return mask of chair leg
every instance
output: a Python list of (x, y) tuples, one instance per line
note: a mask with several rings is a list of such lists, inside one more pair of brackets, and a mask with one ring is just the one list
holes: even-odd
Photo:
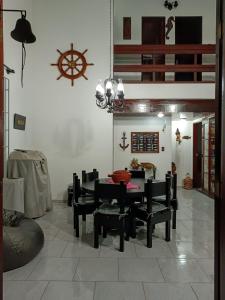
[(148, 221), (147, 222), (147, 246), (148, 248), (152, 248), (152, 239), (153, 225), (151, 224), (151, 220), (150, 220)]
[(82, 216), (82, 221), (86, 222), (86, 215), (84, 213)]
[(173, 212), (172, 225), (172, 229), (176, 229), (176, 211), (174, 208)]
[(103, 238), (106, 238), (107, 236), (107, 231), (105, 226), (103, 226)]
[(128, 241), (129, 241), (130, 234), (131, 228), (130, 230), (131, 222), (130, 217), (127, 217), (125, 220), (125, 240)]
[(170, 226), (171, 226), (170, 222), (171, 224), (170, 220), (168, 221), (166, 221), (165, 232), (166, 230), (165, 235), (166, 236), (165, 239), (166, 241), (170, 241)]
[(76, 237), (79, 237), (79, 215), (76, 214), (74, 217), (74, 221), (76, 234)]
[(129, 220), (130, 224), (129, 222), (129, 227), (130, 235), (132, 238), (136, 238), (136, 220), (135, 216), (131, 213)]
[(102, 227), (100, 226), (98, 226), (98, 234), (101, 235), (102, 233)]
[(120, 250), (119, 248), (120, 252), (124, 252), (124, 226), (125, 228), (124, 223), (124, 218), (121, 218), (120, 223)]
[(94, 248), (99, 248), (99, 228), (97, 216), (95, 214), (94, 219)]

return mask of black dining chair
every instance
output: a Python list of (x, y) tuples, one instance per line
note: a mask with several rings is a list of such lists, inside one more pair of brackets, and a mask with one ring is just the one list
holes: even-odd
[(99, 171), (98, 173), (97, 169), (94, 168), (93, 171), (89, 172), (86, 172), (86, 170), (82, 170), (82, 183), (87, 183), (85, 182), (93, 181), (99, 177)]
[(94, 197), (94, 195), (83, 194), (81, 188), (80, 184), (80, 180), (78, 177), (76, 173), (74, 173), (73, 176), (73, 210), (74, 228), (76, 232), (76, 237), (79, 237), (79, 216), (82, 215), (82, 220), (86, 222), (86, 215), (91, 214), (92, 214), (99, 205), (96, 201)]
[[(118, 229), (120, 237), (120, 247), (119, 249), (122, 253), (124, 250), (124, 236), (126, 232), (126, 240), (129, 240), (128, 217), (129, 219), (129, 208), (125, 204), (127, 195), (126, 186), (122, 180), (120, 184), (116, 184), (100, 183), (98, 179), (95, 182), (95, 200), (97, 205), (101, 200), (103, 203), (99, 208), (95, 210), (94, 215), (94, 247), (97, 248), (99, 247), (99, 232), (101, 232), (101, 226), (103, 229), (103, 239), (107, 234), (108, 229)], [(117, 201), (116, 203), (112, 203), (115, 198)]]
[[(166, 182), (157, 181), (159, 182), (154, 182), (149, 178), (145, 184), (145, 195), (147, 202), (140, 204), (136, 204), (132, 206), (132, 214), (131, 212), (132, 220), (132, 232), (133, 230), (132, 236), (136, 236), (136, 229), (135, 222), (136, 218), (143, 221), (147, 223), (147, 247), (152, 248), (152, 235), (154, 227), (156, 224), (165, 222), (165, 240), (170, 242), (170, 224), (171, 220), (170, 197), (170, 190), (171, 180), (170, 176), (166, 176)], [(161, 204), (157, 202), (153, 201), (153, 196), (159, 196), (161, 195), (166, 195), (166, 205)]]
[(141, 170), (129, 170), (129, 173), (131, 173), (131, 178), (145, 178), (145, 172), (144, 168), (139, 169)]
[[(92, 169), (94, 170), (90, 172), (86, 172), (86, 170), (82, 170), (82, 184), (85, 183), (89, 182), (94, 181), (99, 178), (99, 171), (98, 173), (97, 169)], [(82, 188), (82, 195), (91, 195), (93, 198), (93, 194), (89, 194), (86, 190), (85, 192)]]
[[(172, 211), (172, 229), (176, 229), (176, 212), (178, 209), (177, 189), (177, 175), (175, 172), (172, 176), (170, 171), (168, 171), (167, 173), (170, 177), (171, 175), (171, 202), (170, 200)], [(153, 201), (155, 201), (166, 206), (166, 196), (165, 195), (163, 196), (154, 197), (153, 195)]]
[[(142, 168), (138, 170), (129, 170), (129, 173), (131, 173), (131, 178), (141, 179), (145, 179), (145, 172), (144, 168)], [(144, 198), (143, 200), (143, 197), (139, 196), (141, 197), (137, 197), (136, 199), (133, 199), (133, 201), (138, 202), (143, 202)], [(127, 168), (124, 169), (127, 170)]]

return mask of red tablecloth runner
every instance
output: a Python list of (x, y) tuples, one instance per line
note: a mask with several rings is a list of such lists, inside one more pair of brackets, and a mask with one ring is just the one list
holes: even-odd
[[(128, 190), (129, 189), (140, 189), (140, 186), (136, 184), (129, 182), (128, 182), (126, 186)], [(113, 180), (110, 178), (106, 180), (107, 183), (111, 183), (114, 184)]]

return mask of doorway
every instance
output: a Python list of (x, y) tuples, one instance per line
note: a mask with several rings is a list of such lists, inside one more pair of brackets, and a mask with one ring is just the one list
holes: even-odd
[[(202, 44), (202, 17), (198, 16), (196, 17), (175, 17), (175, 44)], [(175, 56), (175, 60), (176, 64), (202, 64), (202, 54), (195, 55), (191, 54), (180, 54)], [(176, 72), (175, 75), (175, 81), (202, 81), (202, 73), (184, 72)]]
[(193, 187), (196, 188), (201, 188), (202, 184), (202, 122), (198, 122), (193, 124)]
[[(165, 17), (142, 17), (142, 43), (143, 45), (150, 44), (165, 44)], [(153, 54), (155, 55), (142, 55), (142, 64), (165, 64), (165, 55)], [(165, 73), (159, 72), (148, 72), (146, 73), (142, 73), (142, 81), (164, 81), (165, 79)]]

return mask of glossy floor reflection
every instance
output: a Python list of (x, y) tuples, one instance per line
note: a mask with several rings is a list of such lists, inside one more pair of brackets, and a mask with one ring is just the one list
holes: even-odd
[(82, 236), (78, 239), (74, 236), (72, 214), (72, 209), (61, 203), (54, 204), (54, 210), (37, 220), (43, 229), (45, 236), (45, 244), (40, 254), (30, 263), (19, 269), (4, 273), (4, 300), (24, 300), (57, 299), (108, 300), (159, 300), (163, 299), (172, 300), (213, 300), (213, 284), (214, 276), (213, 272), (214, 258), (214, 200), (196, 191), (190, 191), (179, 189), (178, 193), (179, 205), (176, 230), (172, 230), (172, 238), (170, 242), (164, 242), (164, 228), (161, 224), (155, 229), (152, 249), (146, 248), (146, 232), (144, 227), (139, 228), (137, 238), (125, 243), (125, 253), (118, 252), (119, 241), (118, 236), (110, 235), (102, 241), (99, 249), (93, 249), (93, 221), (92, 216), (88, 216), (86, 226), (82, 224)]

